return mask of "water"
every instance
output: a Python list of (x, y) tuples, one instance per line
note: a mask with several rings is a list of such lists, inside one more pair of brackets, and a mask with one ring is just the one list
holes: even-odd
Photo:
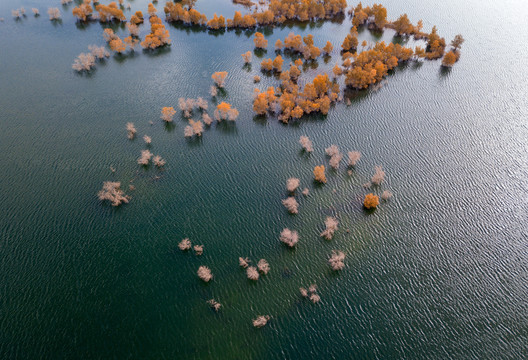
[[(260, 69), (256, 55), (251, 69), (244, 68), (240, 54), (253, 49), (252, 32), (231, 31), (220, 34), (168, 26), (173, 44), (169, 51), (110, 57), (90, 75), (78, 75), (71, 70), (72, 61), (91, 44), (103, 45), (101, 24), (77, 26), (71, 15), (72, 5), (61, 7), (57, 1), (12, 0), (0, 2), (0, 92), (0, 273), (0, 353), (2, 358), (196, 358), (233, 359), (296, 358), (517, 359), (527, 357), (528, 318), (527, 313), (528, 165), (526, 160), (528, 75), (523, 71), (528, 52), (522, 45), (528, 40), (528, 5), (522, 1), (453, 1), (384, 1), (391, 19), (406, 11), (413, 23), (422, 18), (427, 32), (435, 23), (448, 42), (459, 32), (465, 36), (461, 59), (451, 71), (442, 70), (438, 61), (400, 66), (380, 89), (348, 94), (353, 105), (337, 104), (326, 117), (314, 116), (289, 126), (252, 116), (253, 77)], [(242, 114), (235, 125), (212, 125), (197, 142), (183, 139), (184, 119), (177, 115), (174, 126), (166, 127), (159, 118), (161, 106), (177, 106), (178, 97), (209, 97), (210, 75), (216, 71), (229, 71), (224, 100), (233, 104)], [(274, 56), (272, 44), (292, 31), (304, 35), (312, 33), (318, 47), (330, 40), (337, 50), (351, 25), (347, 17), (342, 22), (295, 25), (264, 30), (270, 46), (265, 57)], [(327, 172), (328, 183), (320, 188), (312, 183), (313, 166), (327, 163), (323, 148), (336, 143), (342, 151), (359, 150), (364, 154), (352, 176), (343, 168)], [(361, 210), (364, 187), (378, 163), (387, 171), (387, 180), (377, 192), (390, 188), (395, 196), (370, 215)], [(137, 186), (128, 205), (115, 209), (100, 203), (95, 194), (108, 179)], [(301, 178), (301, 187), (310, 187), (310, 197), (300, 199), (300, 214), (288, 215), (281, 203), (288, 176)], [(238, 256), (269, 260), (272, 272), (251, 284), (238, 266)], [(167, 160), (166, 170), (140, 169), (135, 161), (144, 147), (143, 133), (153, 137), (151, 151)], [(197, 8), (208, 16), (216, 12), (229, 18), (236, 7), (228, 1), (198, 0)], [(277, 238), (284, 226), (297, 230), (301, 238), (296, 250), (282, 248)], [(326, 262), (333, 248), (347, 252), (345, 271), (333, 275)], [(339, 217), (340, 229), (332, 242), (319, 238), (327, 215)], [(181, 253), (176, 245), (184, 236), (206, 247), (202, 257)], [(322, 301), (316, 306), (301, 299), (297, 288), (317, 283)], [(41, 16), (14, 21), (9, 12), (19, 6), (40, 8)], [(330, 61), (302, 74), (303, 81), (331, 69), (339, 57), (335, 50)], [(207, 285), (200, 282), (195, 273), (200, 264), (210, 266), (215, 279)], [(307, 134), (316, 148), (311, 156), (301, 154), (298, 137)], [(397, 41), (390, 30), (380, 35), (362, 31), (359, 39)], [(48, 6), (58, 6), (63, 14), (61, 23), (52, 24), (45, 13)], [(254, 329), (250, 321), (262, 313), (273, 316), (266, 328)], [(125, 123), (135, 122), (140, 137), (127, 141)], [(224, 307), (215, 314), (204, 301), (215, 297)], [(263, 75), (259, 89), (277, 85), (277, 80)], [(146, 0), (135, 0), (131, 9), (146, 12)]]

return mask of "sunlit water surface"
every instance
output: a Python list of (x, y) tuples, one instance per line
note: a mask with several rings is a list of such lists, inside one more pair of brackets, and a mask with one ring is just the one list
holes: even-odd
[[(160, 52), (110, 57), (88, 75), (78, 75), (70, 68), (74, 58), (91, 44), (104, 45), (101, 24), (78, 25), (71, 15), (72, 5), (60, 6), (58, 0), (1, 0), (0, 6), (0, 105), (0, 358), (299, 359), (353, 358), (358, 359), (519, 359), (528, 357), (528, 249), (527, 76), (528, 7), (525, 1), (383, 1), (392, 20), (405, 11), (413, 22), (423, 19), (426, 32), (435, 24), (448, 41), (461, 32), (465, 38), (460, 61), (450, 70), (442, 70), (439, 61), (412, 63), (397, 68), (378, 89), (346, 94), (352, 104), (338, 103), (326, 117), (314, 116), (285, 126), (273, 118), (255, 118), (252, 109), (253, 75), (261, 74), (260, 90), (279, 82), (260, 73), (259, 58), (255, 55), (251, 67), (244, 67), (240, 54), (253, 49), (252, 31), (228, 31), (222, 34), (168, 25), (173, 46)], [(184, 119), (178, 113), (172, 126), (166, 127), (159, 118), (161, 106), (177, 106), (178, 97), (206, 97), (214, 107), (208, 92), (214, 71), (229, 71), (225, 93), (217, 99), (232, 103), (242, 114), (236, 124), (214, 124), (196, 141), (183, 138)], [(342, 21), (298, 24), (263, 30), (270, 44), (264, 57), (275, 56), (272, 45), (290, 33), (313, 34), (318, 47), (330, 39), (335, 48), (331, 58), (305, 70), (301, 83), (330, 70), (339, 59), (338, 48), (351, 25), (347, 16)], [(358, 150), (364, 155), (350, 177), (343, 165), (338, 171), (328, 171), (325, 187), (312, 184), (312, 167), (327, 163), (323, 149), (334, 143), (343, 151)], [(395, 196), (370, 214), (362, 210), (361, 202), (375, 165), (383, 165), (387, 179), (375, 192), (391, 189)], [(99, 202), (96, 195), (104, 180), (135, 184), (131, 203), (116, 209)], [(294, 175), (311, 194), (300, 198), (300, 214), (290, 216), (279, 201), (286, 197), (285, 180)], [(271, 272), (252, 284), (238, 266), (238, 256), (269, 260)], [(145, 133), (153, 138), (151, 150), (168, 161), (163, 171), (136, 165)], [(226, 0), (198, 0), (197, 8), (210, 16), (215, 12), (230, 18), (237, 7)], [(300, 241), (295, 251), (284, 248), (277, 238), (285, 226), (299, 231)], [(326, 260), (334, 248), (347, 253), (345, 270), (332, 274)], [(326, 216), (337, 216), (340, 229), (331, 242), (319, 238)], [(206, 247), (202, 257), (178, 251), (177, 244), (184, 236)], [(322, 301), (315, 306), (300, 297), (298, 287), (317, 283)], [(403, 42), (389, 30), (377, 35), (363, 29), (359, 40)], [(195, 272), (200, 265), (209, 265), (215, 278), (208, 285), (199, 281)], [(300, 135), (310, 136), (316, 149), (312, 155), (302, 154), (298, 140)], [(262, 329), (253, 328), (250, 321), (260, 314), (272, 315), (270, 323)], [(61, 22), (49, 22), (45, 9), (57, 5), (63, 14)], [(133, 142), (126, 139), (125, 122), (135, 122), (139, 135)], [(11, 10), (24, 5), (29, 15), (17, 22), (10, 15)], [(217, 314), (205, 302), (213, 297), (224, 305)], [(146, 12), (147, 0), (134, 0), (131, 9)], [(29, 8), (38, 7), (42, 15), (34, 19)], [(148, 31), (147, 25), (141, 26), (142, 38)], [(115, 28), (121, 37), (127, 29)], [(163, 0), (157, 6), (162, 17)]]

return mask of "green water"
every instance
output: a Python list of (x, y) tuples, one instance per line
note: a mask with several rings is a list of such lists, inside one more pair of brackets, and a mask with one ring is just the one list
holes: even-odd
[[(528, 357), (528, 249), (527, 76), (528, 6), (525, 1), (384, 1), (392, 20), (405, 11), (413, 23), (422, 18), (427, 32), (434, 24), (448, 41), (461, 32), (465, 38), (461, 59), (452, 70), (442, 70), (438, 61), (408, 64), (395, 70), (380, 89), (346, 94), (353, 104), (338, 103), (326, 117), (314, 116), (285, 126), (273, 118), (254, 118), (252, 110), (253, 76), (261, 73), (257, 55), (251, 68), (244, 67), (240, 54), (253, 49), (252, 31), (230, 31), (220, 34), (168, 25), (173, 45), (166, 51), (109, 57), (91, 75), (78, 75), (70, 69), (75, 57), (91, 44), (104, 45), (102, 24), (77, 25), (68, 6), (60, 6), (58, 0), (4, 0), (0, 6), (0, 106), (0, 359), (120, 358), (177, 359), (398, 359), (519, 359)], [(211, 115), (214, 104), (208, 93), (214, 71), (229, 71), (225, 93), (218, 98), (232, 103), (241, 113), (236, 124), (213, 124), (198, 141), (183, 138), (184, 119), (178, 114), (169, 128), (159, 118), (161, 106), (177, 106), (178, 97), (207, 97)], [(329, 39), (337, 50), (350, 27), (349, 17), (341, 21), (291, 25), (263, 30), (270, 44), (266, 57), (274, 56), (272, 45), (291, 31), (304, 35), (311, 33), (319, 47)], [(327, 163), (323, 148), (336, 143), (342, 151), (359, 150), (363, 156), (351, 177), (344, 167), (327, 173), (328, 183), (320, 188), (312, 183), (312, 167)], [(388, 177), (377, 193), (389, 188), (395, 196), (371, 215), (362, 211), (361, 200), (367, 191), (362, 186), (381, 163)], [(116, 209), (97, 201), (97, 191), (109, 180), (136, 185), (129, 204)], [(294, 175), (311, 191), (307, 198), (299, 197), (300, 214), (290, 216), (279, 201), (286, 197), (285, 180)], [(269, 260), (271, 272), (252, 284), (238, 266), (238, 256)], [(151, 151), (167, 160), (164, 170), (140, 168), (135, 162), (144, 146), (142, 135), (152, 136)], [(227, 1), (199, 0), (196, 8), (210, 16), (215, 12), (230, 18), (236, 6)], [(295, 251), (284, 248), (277, 239), (284, 226), (297, 230), (301, 239)], [(333, 248), (347, 252), (345, 270), (332, 274), (326, 261)], [(338, 217), (341, 226), (332, 242), (318, 236), (328, 215)], [(317, 283), (322, 301), (315, 306), (299, 297), (298, 287)], [(206, 247), (202, 257), (178, 251), (177, 244), (184, 236)], [(301, 82), (330, 71), (339, 57), (336, 49), (329, 62), (303, 72)], [(359, 40), (401, 41), (389, 30), (377, 35), (363, 30)], [(215, 278), (208, 285), (199, 281), (195, 272), (200, 265), (209, 265)], [(312, 155), (302, 154), (298, 140), (300, 135), (310, 136), (316, 149)], [(63, 14), (61, 23), (50, 23), (46, 13), (47, 6), (58, 6)], [(262, 313), (273, 316), (266, 328), (254, 329), (250, 321)], [(139, 136), (131, 142), (126, 138), (125, 123), (134, 122)], [(10, 15), (12, 9), (24, 6), (29, 15), (17, 22)], [(224, 306), (215, 314), (204, 301), (214, 297)], [(131, 9), (146, 12), (147, 0), (134, 0)], [(262, 75), (261, 89), (278, 84), (276, 79)], [(29, 8), (38, 7), (42, 15), (34, 19)], [(161, 17), (164, 0), (157, 5)]]

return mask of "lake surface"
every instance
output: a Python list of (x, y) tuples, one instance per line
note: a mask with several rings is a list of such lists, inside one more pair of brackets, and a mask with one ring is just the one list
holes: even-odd
[[(4, 359), (116, 358), (175, 359), (519, 359), (528, 357), (528, 74), (525, 69), (528, 58), (528, 2), (384, 0), (390, 20), (406, 12), (413, 23), (422, 18), (426, 33), (435, 24), (448, 42), (459, 32), (465, 37), (460, 60), (451, 70), (443, 70), (437, 60), (399, 66), (377, 89), (346, 93), (352, 104), (338, 103), (326, 117), (312, 116), (285, 126), (272, 117), (256, 119), (252, 110), (253, 75), (261, 74), (260, 90), (279, 82), (260, 73), (260, 58), (254, 56), (251, 68), (244, 67), (240, 54), (253, 49), (252, 31), (228, 31), (222, 34), (168, 25), (173, 45), (165, 51), (110, 57), (88, 75), (79, 75), (70, 68), (76, 56), (92, 44), (104, 45), (102, 24), (78, 25), (70, 13), (73, 5), (61, 6), (58, 0), (4, 0), (0, 6), (0, 116), (0, 357)], [(212, 124), (198, 141), (183, 138), (184, 119), (178, 111), (173, 126), (165, 126), (159, 117), (162, 106), (178, 106), (178, 97), (208, 98), (210, 115), (214, 104), (208, 93), (214, 71), (229, 71), (225, 92), (217, 99), (230, 102), (241, 112), (236, 124)], [(301, 83), (330, 70), (340, 58), (338, 50), (352, 23), (347, 16), (342, 21), (287, 25), (262, 30), (269, 42), (266, 57), (274, 57), (273, 44), (291, 31), (303, 35), (313, 33), (316, 47), (330, 40), (335, 48), (331, 59), (303, 72)], [(363, 156), (350, 176), (343, 162), (338, 171), (327, 171), (328, 184), (319, 187), (313, 184), (313, 166), (329, 163), (323, 150), (334, 143), (343, 151), (359, 150)], [(362, 210), (363, 187), (380, 164), (388, 175), (376, 193), (389, 188), (395, 195), (371, 214)], [(132, 201), (116, 209), (96, 199), (103, 182), (121, 180)], [(286, 179), (295, 176), (311, 191), (309, 197), (298, 196), (300, 214), (290, 216), (282, 205)], [(249, 283), (237, 257), (267, 258), (272, 270), (255, 283)], [(167, 160), (164, 170), (138, 167), (136, 160), (144, 147), (143, 134), (152, 136), (151, 151)], [(234, 9), (244, 9), (225, 0), (199, 0), (196, 7), (210, 17), (215, 12), (231, 18)], [(285, 226), (299, 231), (300, 242), (294, 251), (281, 246), (278, 235)], [(346, 251), (345, 270), (332, 273), (326, 260), (333, 249)], [(341, 224), (332, 241), (319, 238), (326, 216), (336, 216)], [(185, 237), (206, 247), (201, 257), (179, 251), (177, 245)], [(317, 284), (321, 302), (315, 305), (299, 296), (299, 286)], [(379, 35), (361, 30), (359, 40), (401, 42), (390, 29)], [(195, 274), (200, 264), (210, 266), (215, 279), (204, 285)], [(312, 155), (302, 154), (298, 138), (307, 134), (316, 147)], [(272, 317), (266, 328), (254, 329), (250, 320), (266, 313)], [(49, 22), (46, 9), (57, 5), (63, 14), (61, 23)], [(11, 10), (24, 5), (29, 15), (17, 22), (10, 16)], [(126, 136), (125, 123), (134, 122), (139, 136), (131, 142)], [(214, 313), (205, 302), (213, 297), (223, 304), (221, 312)], [(148, 1), (134, 0), (131, 9), (146, 12)], [(30, 7), (38, 7), (42, 15), (34, 19)], [(162, 18), (164, 0), (156, 5)], [(148, 32), (148, 25), (141, 26), (141, 38)], [(132, 180), (136, 191), (126, 189)], [(120, 37), (126, 29), (115, 28)]]

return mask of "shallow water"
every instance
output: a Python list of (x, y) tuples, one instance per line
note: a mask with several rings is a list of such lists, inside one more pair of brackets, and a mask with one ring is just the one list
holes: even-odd
[[(244, 67), (240, 54), (253, 49), (252, 31), (230, 31), (220, 34), (168, 25), (173, 45), (165, 51), (110, 57), (90, 75), (79, 75), (70, 70), (74, 58), (91, 44), (104, 45), (101, 24), (77, 25), (68, 6), (61, 7), (58, 0), (8, 0), (0, 3), (0, 93), (0, 246), (0, 354), (2, 358), (218, 358), (232, 359), (297, 358), (516, 359), (528, 357), (527, 247), (528, 225), (527, 103), (528, 75), (523, 69), (527, 61), (528, 5), (522, 1), (384, 1), (392, 20), (405, 11), (413, 23), (422, 18), (426, 32), (435, 24), (448, 41), (460, 32), (465, 38), (460, 61), (450, 70), (442, 70), (438, 61), (399, 66), (377, 90), (348, 93), (353, 105), (337, 104), (326, 117), (314, 116), (288, 125), (252, 116), (253, 76), (261, 73), (257, 55), (251, 68)], [(210, 75), (216, 71), (229, 71), (225, 93), (218, 98), (232, 103), (241, 113), (236, 124), (212, 125), (198, 141), (183, 138), (184, 119), (178, 113), (173, 126), (166, 127), (159, 118), (161, 106), (177, 106), (178, 97), (203, 97), (209, 99)], [(337, 50), (350, 27), (350, 18), (341, 21), (290, 25), (264, 30), (269, 45), (266, 57), (274, 56), (273, 44), (291, 32), (313, 35), (318, 47), (330, 40)], [(323, 148), (336, 143), (342, 151), (359, 150), (363, 156), (351, 177), (344, 168), (327, 172), (328, 184), (316, 187), (312, 181), (313, 166), (327, 163)], [(361, 201), (366, 191), (362, 186), (380, 163), (387, 173), (386, 182), (374, 191), (392, 190), (394, 197), (370, 215), (362, 210)], [(128, 205), (115, 209), (100, 203), (95, 195), (104, 181), (133, 182), (136, 188)], [(285, 180), (292, 175), (301, 179), (301, 188), (310, 187), (308, 198), (299, 197), (300, 214), (290, 216), (279, 201), (286, 197)], [(271, 272), (252, 284), (238, 266), (238, 256), (269, 260)], [(151, 151), (167, 160), (164, 171), (137, 166), (144, 133), (153, 137)], [(230, 18), (236, 6), (227, 1), (199, 0), (196, 7), (209, 17), (216, 12)], [(298, 231), (301, 239), (295, 251), (284, 248), (277, 239), (284, 226)], [(326, 260), (334, 248), (347, 252), (345, 270), (332, 274)], [(206, 247), (202, 258), (178, 251), (177, 244), (184, 236)], [(298, 287), (317, 283), (322, 301), (316, 306), (300, 298)], [(319, 238), (328, 215), (338, 217), (341, 227), (332, 241)], [(41, 16), (14, 21), (9, 12), (19, 6), (40, 8)], [(330, 70), (339, 57), (335, 49), (331, 59), (302, 74), (301, 81)], [(207, 285), (200, 282), (195, 273), (200, 264), (210, 266), (215, 279)], [(364, 30), (358, 39), (396, 41), (391, 30), (378, 35)], [(312, 155), (302, 154), (298, 140), (300, 135), (310, 136), (316, 149)], [(46, 13), (47, 6), (60, 6), (63, 21), (51, 24)], [(250, 321), (263, 313), (273, 316), (266, 328), (254, 329)], [(125, 123), (134, 122), (140, 135), (132, 142), (126, 138)], [(214, 297), (224, 306), (215, 314), (204, 301)], [(278, 84), (276, 79), (262, 75), (261, 89)], [(146, 0), (134, 0), (131, 9), (146, 12)], [(164, 1), (156, 5), (161, 16)], [(149, 29), (141, 26), (142, 38)]]

